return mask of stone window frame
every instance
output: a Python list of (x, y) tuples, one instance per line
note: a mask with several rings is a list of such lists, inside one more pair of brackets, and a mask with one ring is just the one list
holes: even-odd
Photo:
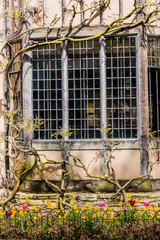
[[(101, 94), (101, 100), (100, 98), (101, 106), (101, 129), (106, 123), (106, 101), (103, 100), (106, 99), (106, 73), (106, 48), (105, 44), (106, 39), (105, 37), (101, 37), (99, 41), (100, 47), (100, 72), (101, 90), (100, 88)], [(62, 67), (63, 91), (62, 99), (63, 105), (62, 109), (63, 113), (63, 126), (64, 128), (68, 128), (68, 109), (69, 111), (68, 103), (67, 98), (68, 100), (68, 66), (67, 47), (67, 43), (66, 41), (63, 45), (62, 43), (62, 59), (61, 57), (62, 63)], [(127, 138), (128, 137), (118, 137), (121, 135), (119, 134), (117, 138), (114, 139), (137, 139), (137, 137), (133, 137), (131, 136)], [(43, 141), (51, 140), (53, 139), (36, 139), (36, 141), (39, 140), (37, 141), (45, 140)], [(136, 37), (134, 36), (122, 36), (124, 37), (128, 37), (129, 40), (131, 37), (135, 37), (136, 40)], [(137, 87), (138, 89), (138, 83), (136, 86), (136, 93), (138, 96), (137, 91), (138, 93)], [(136, 101), (136, 107), (138, 113), (138, 105), (138, 104)], [(136, 130), (138, 127), (138, 120), (137, 123)], [(78, 140), (85, 140), (83, 139), (75, 139)], [(132, 126), (131, 125), (130, 130), (132, 130)], [(132, 56), (127, 57), (130, 59), (131, 57)], [(137, 115), (136, 119), (137, 117), (138, 119), (138, 114)], [(136, 80), (137, 82), (137, 78), (136, 76)], [(117, 36), (116, 37), (118, 40)], [(136, 48), (136, 43), (135, 46)], [(111, 117), (114, 118), (113, 116)], [(112, 120), (113, 123), (113, 119)]]
[[(33, 109), (32, 108), (32, 80), (31, 82), (32, 76), (32, 53), (31, 52), (24, 54), (23, 59), (24, 64), (23, 65), (23, 107), (24, 119), (32, 116)], [(138, 133), (137, 134), (137, 138), (119, 139), (113, 139), (112, 138), (113, 142), (118, 141), (118, 149), (139, 149), (140, 147), (139, 134), (140, 130), (139, 109), (139, 81), (138, 83), (139, 75), (139, 66), (138, 62), (140, 58), (138, 48), (139, 45), (137, 32), (131, 32), (130, 34), (120, 35), (115, 35), (123, 37), (132, 36), (136, 38), (136, 56), (137, 66), (136, 70), (137, 74), (137, 129)], [(83, 140), (75, 139), (66, 139), (69, 145), (74, 149), (104, 149), (104, 138), (99, 139), (81, 139)], [(104, 87), (106, 83), (106, 76), (105, 53), (105, 42), (106, 36), (101, 36), (99, 40), (100, 41), (101, 69), (101, 82)], [(42, 150), (47, 150), (54, 149), (58, 151), (59, 147), (56, 142), (57, 141), (51, 140), (33, 140), (33, 144), (35, 145), (37, 149)], [(67, 42), (65, 42), (62, 47), (62, 65), (63, 70), (62, 74), (64, 79), (64, 88), (66, 89), (68, 88), (67, 73)], [(105, 96), (105, 87), (101, 88), (101, 108), (103, 113), (101, 116), (101, 127), (106, 126), (106, 103), (102, 100)], [(68, 127), (68, 105), (66, 101), (62, 101), (64, 102), (63, 109), (63, 117), (64, 123), (63, 127), (66, 128)], [(63, 91), (63, 99), (68, 99), (68, 91)], [(82, 144), (85, 143), (85, 147), (84, 144)]]

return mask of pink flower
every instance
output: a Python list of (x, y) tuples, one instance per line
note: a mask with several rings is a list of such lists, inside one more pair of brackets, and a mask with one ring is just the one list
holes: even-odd
[(149, 201), (144, 201), (144, 206), (148, 207), (149, 205)]
[(28, 205), (26, 204), (23, 205), (23, 210), (26, 210), (28, 207)]
[(99, 207), (103, 207), (104, 206), (104, 202), (102, 201), (99, 202)]

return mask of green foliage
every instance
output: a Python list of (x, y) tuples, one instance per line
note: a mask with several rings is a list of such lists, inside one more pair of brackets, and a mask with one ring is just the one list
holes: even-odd
[(113, 132), (112, 128), (110, 124), (106, 124), (106, 126), (105, 126), (101, 129), (97, 129), (107, 138), (112, 137), (110, 136), (114, 133)]
[(44, 124), (43, 119), (38, 119), (37, 117), (34, 119), (31, 117), (27, 119), (20, 125), (20, 128), (25, 130), (25, 131), (33, 133), (35, 129), (38, 129), (39, 128)]
[(65, 137), (70, 137), (72, 134), (71, 130), (70, 132), (71, 128), (72, 127), (66, 128), (64, 128), (60, 127), (60, 130), (52, 134), (52, 136), (56, 139), (60, 138), (59, 137), (63, 139), (64, 140), (67, 138)]
[[(157, 211), (149, 208), (139, 209), (129, 207), (127, 211), (120, 210), (113, 212), (109, 206), (103, 208), (93, 207), (90, 205), (86, 204), (84, 208), (78, 209), (76, 203), (71, 210), (65, 211), (64, 209), (55, 211), (52, 209), (46, 213), (40, 213), (38, 209), (34, 206), (32, 208), (25, 210), (21, 209), (15, 210), (13, 205), (8, 212), (0, 213), (0, 237), (3, 239), (11, 239), (15, 238), (22, 239), (53, 239), (57, 240), (62, 239), (66, 240), (75, 239), (99, 240), (104, 239), (113, 240), (117, 239), (122, 240), (142, 240), (154, 240), (160, 238), (160, 214), (158, 208)], [(6, 216), (10, 210), (12, 214), (6, 218)], [(50, 208), (51, 208), (50, 202), (49, 204)]]

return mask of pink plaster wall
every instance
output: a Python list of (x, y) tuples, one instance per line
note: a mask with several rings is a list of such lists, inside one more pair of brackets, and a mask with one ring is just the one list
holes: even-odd
[[(46, 165), (49, 167), (46, 167), (44, 173), (48, 180), (49, 179), (60, 180), (61, 176), (61, 164), (56, 165), (54, 168), (52, 164), (50, 165)], [(47, 156), (46, 157), (50, 160), (53, 160), (58, 162), (61, 161), (61, 152), (59, 151), (39, 151), (39, 154), (43, 154)], [(36, 180), (40, 180), (40, 178), (37, 174), (33, 174), (33, 178), (31, 179)], [(42, 161), (45, 162), (45, 157), (41, 156)]]
[(129, 179), (140, 176), (140, 151), (138, 150), (116, 150), (118, 151), (114, 151), (112, 155), (113, 156), (112, 161), (112, 165), (115, 171), (117, 179), (126, 180), (124, 179)]
[[(45, 12), (45, 13), (47, 17), (47, 25), (50, 25), (52, 22), (52, 27), (57, 27), (55, 28), (61, 27), (62, 23), (62, 15), (61, 4), (61, 0), (56, 0), (52, 1), (48, 0), (46, 2), (46, 8), (47, 8)], [(53, 20), (56, 19), (55, 21)]]
[[(90, 10), (86, 11), (84, 15), (85, 18), (89, 18), (91, 17), (91, 19), (91, 21), (89, 21), (89, 25), (92, 26), (96, 26), (100, 25), (100, 21), (99, 8), (98, 11), (95, 11), (92, 16), (91, 15), (91, 11), (92, 13), (93, 9)], [(99, 1), (97, 0), (92, 1), (90, 0), (84, 0), (84, 9), (88, 9), (87, 8), (95, 6), (98, 2), (99, 4)]]
[[(74, 5), (76, 11), (79, 12), (80, 10), (80, 1), (74, 0), (66, 0), (65, 4), (66, 8), (65, 19), (65, 23), (64, 23), (66, 27), (68, 27), (70, 23), (71, 18), (72, 20), (73, 11), (70, 11), (74, 9), (73, 8), (72, 6)], [(81, 23), (81, 14), (77, 14), (74, 19), (73, 23), (73, 27)]]
[(113, 20), (114, 18), (114, 20), (118, 18), (119, 16), (119, 0), (113, 0), (115, 1), (110, 1), (109, 7), (105, 9), (104, 13), (103, 14), (103, 21), (104, 25), (109, 25)]
[[(154, 149), (151, 149), (149, 152), (150, 161), (151, 165), (153, 163), (155, 163), (153, 167), (153, 170), (151, 171), (150, 178), (153, 179), (158, 179), (160, 178), (160, 152)], [(159, 161), (156, 160), (158, 160), (159, 158)]]
[[(129, 0), (131, 1), (125, 0), (123, 0), (123, 17), (129, 14), (134, 8), (134, 0)], [(129, 23), (135, 20), (136, 15), (134, 13), (134, 15), (126, 20), (125, 23)]]
[[(85, 150), (81, 151), (73, 151), (70, 153), (80, 159), (84, 163), (87, 168), (89, 173), (95, 175), (100, 175), (100, 166), (99, 151), (95, 150)], [(90, 178), (86, 176), (86, 174), (84, 170), (80, 168), (76, 167), (73, 167), (72, 173), (71, 175), (71, 179), (78, 180), (82, 179), (83, 180), (89, 180)], [(71, 158), (71, 162), (73, 161)], [(91, 179), (93, 179), (92, 177)]]

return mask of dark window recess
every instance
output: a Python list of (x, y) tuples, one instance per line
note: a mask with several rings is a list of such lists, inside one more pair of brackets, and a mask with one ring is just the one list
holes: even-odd
[(149, 68), (149, 73), (148, 79), (149, 79), (148, 83), (149, 89), (149, 123), (151, 124), (149, 124), (151, 132), (152, 132), (156, 131), (155, 136), (159, 137), (160, 135), (160, 120), (159, 116), (160, 112), (160, 69), (158, 68)]

